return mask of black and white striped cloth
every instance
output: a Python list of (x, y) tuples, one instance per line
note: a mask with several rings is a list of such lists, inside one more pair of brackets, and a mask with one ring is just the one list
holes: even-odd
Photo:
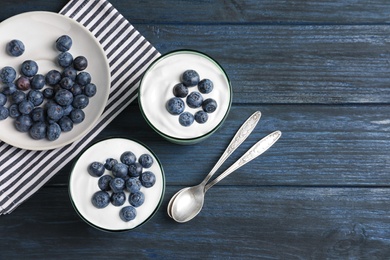
[(67, 146), (48, 151), (29, 151), (13, 147), (0, 141), (0, 215), (10, 213), (39, 189), (63, 167), (77, 155), (127, 106), (136, 98), (139, 81), (144, 71), (150, 63), (160, 55), (156, 49), (106, 0), (71, 0), (59, 13), (77, 21), (89, 29), (101, 44), (107, 56), (111, 72), (111, 88), (108, 103), (100, 119), (91, 131), (81, 139)]

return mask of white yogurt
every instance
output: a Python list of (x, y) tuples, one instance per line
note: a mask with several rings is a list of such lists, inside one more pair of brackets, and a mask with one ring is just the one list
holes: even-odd
[[(102, 229), (114, 231), (117, 230), (128, 230), (137, 227), (146, 221), (150, 216), (154, 214), (161, 202), (165, 187), (165, 180), (163, 171), (156, 157), (146, 148), (140, 144), (131, 140), (119, 138), (115, 138), (102, 141), (92, 146), (81, 155), (74, 167), (71, 174), (69, 186), (70, 196), (74, 206), (80, 215), (89, 223)], [(129, 193), (125, 191), (126, 197), (126, 201), (124, 205), (118, 207), (114, 206), (110, 203), (106, 208), (98, 209), (92, 205), (91, 200), (94, 193), (100, 190), (98, 186), (98, 177), (93, 177), (88, 173), (87, 169), (90, 163), (97, 161), (104, 163), (109, 158), (113, 158), (119, 161), (121, 154), (126, 151), (132, 151), (139, 159), (139, 156), (146, 153), (152, 155), (154, 162), (151, 168), (145, 169), (154, 173), (156, 177), (156, 182), (152, 187), (148, 188), (142, 187), (141, 190), (145, 196), (145, 201), (141, 206), (136, 208), (137, 212), (136, 218), (128, 222), (123, 221), (120, 217), (119, 214), (121, 208), (129, 205), (128, 198)], [(112, 174), (107, 169), (104, 174)]]
[[(225, 118), (230, 108), (231, 100), (231, 89), (229, 81), (224, 71), (215, 61), (203, 54), (191, 51), (178, 51), (169, 54), (161, 58), (148, 69), (143, 78), (141, 83), (139, 95), (140, 103), (144, 114), (148, 121), (156, 130), (169, 137), (180, 139), (191, 139), (203, 136), (214, 130)], [(192, 125), (185, 127), (179, 124), (178, 116), (171, 115), (166, 108), (166, 102), (173, 97), (173, 87), (180, 82), (180, 78), (183, 72), (188, 69), (192, 69), (198, 72), (201, 80), (207, 78), (213, 82), (214, 87), (212, 92), (208, 94), (202, 94), (204, 100), (208, 98), (212, 98), (216, 100), (218, 106), (216, 111), (210, 114), (207, 122), (201, 125), (195, 121)], [(186, 106), (185, 110), (193, 114), (202, 109), (202, 108), (193, 109)], [(197, 86), (188, 88), (190, 93), (194, 91), (199, 91)]]

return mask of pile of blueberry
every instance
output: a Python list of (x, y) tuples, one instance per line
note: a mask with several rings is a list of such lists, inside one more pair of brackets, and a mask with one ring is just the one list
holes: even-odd
[[(141, 187), (150, 188), (155, 184), (156, 178), (153, 172), (144, 169), (150, 168), (154, 162), (150, 154), (142, 154), (138, 159), (132, 151), (125, 151), (120, 157), (120, 161), (113, 158), (107, 158), (104, 164), (96, 161), (91, 163), (88, 167), (88, 172), (91, 176), (99, 178), (98, 182), (98, 186), (100, 190), (93, 194), (91, 200), (93, 205), (99, 209), (107, 207), (110, 203), (116, 207), (123, 206), (126, 201), (126, 196), (130, 205), (122, 207), (119, 213), (120, 218), (126, 222), (133, 220), (137, 216), (136, 208), (140, 206), (144, 203), (145, 197), (141, 191)], [(111, 172), (105, 175), (105, 170), (110, 171)]]
[[(48, 140), (53, 141), (59, 138), (62, 132), (67, 132), (72, 130), (74, 125), (82, 122), (86, 118), (83, 109), (89, 105), (89, 99), (95, 95), (97, 91), (96, 85), (91, 82), (91, 75), (85, 71), (88, 65), (87, 59), (83, 56), (78, 56), (74, 58), (69, 51), (72, 45), (72, 39), (67, 35), (63, 35), (56, 40), (55, 46), (59, 53), (56, 60), (57, 64), (62, 68), (60, 72), (56, 69), (50, 70), (46, 75), (38, 74), (38, 64), (32, 60), (25, 60), (20, 67), (20, 76), (13, 67), (7, 66), (0, 70), (0, 79), (3, 85), (0, 89), (0, 121), (10, 117), (15, 119), (14, 123), (17, 130), (21, 132), (28, 132), (32, 138), (37, 140), (46, 138)], [(19, 40), (12, 40), (6, 45), (6, 50), (9, 55), (16, 57), (21, 56), (25, 50), (24, 44)]]
[[(210, 98), (204, 99), (202, 94), (209, 94), (213, 89), (213, 82), (209, 79), (204, 79), (200, 80), (199, 74), (194, 70), (186, 70), (181, 76), (181, 82), (177, 84), (173, 87), (173, 91), (174, 97), (168, 100), (166, 104), (166, 108), (169, 113), (173, 115), (179, 115), (179, 123), (186, 127), (190, 126), (195, 121), (200, 124), (205, 123), (208, 119), (208, 114), (214, 112), (217, 108), (217, 103), (214, 99)], [(194, 115), (188, 111), (184, 112), (186, 104), (191, 108), (195, 109), (200, 108), (202, 110), (197, 111)], [(195, 87), (193, 86), (197, 86), (199, 91), (192, 91), (190, 94), (188, 88)], [(182, 101), (185, 97), (186, 102)]]

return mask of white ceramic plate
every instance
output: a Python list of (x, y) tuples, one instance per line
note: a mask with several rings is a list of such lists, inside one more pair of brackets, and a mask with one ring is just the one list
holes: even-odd
[[(110, 73), (107, 58), (101, 46), (94, 36), (84, 27), (75, 21), (67, 17), (56, 13), (46, 12), (27, 12), (10, 18), (0, 23), (0, 69), (6, 66), (12, 66), (19, 73), (21, 63), (26, 60), (35, 60), (38, 64), (39, 68), (38, 73), (44, 75), (53, 68), (61, 71), (61, 67), (57, 65), (55, 60), (59, 53), (55, 46), (55, 42), (59, 36), (66, 34), (72, 38), (73, 44), (69, 52), (75, 57), (82, 55), (88, 59), (88, 66), (85, 71), (91, 74), (92, 81), (97, 87), (97, 94), (91, 98), (88, 107), (84, 109), (86, 116), (84, 121), (79, 124), (75, 124), (73, 130), (69, 132), (61, 134), (60, 138), (54, 141), (50, 141), (45, 139), (39, 140), (35, 140), (30, 137), (28, 133), (22, 133), (17, 131), (14, 126), (14, 119), (10, 118), (0, 121), (0, 140), (1, 140), (13, 146), (30, 150), (45, 150), (57, 148), (73, 142), (79, 139), (87, 133), (95, 124), (101, 115), (107, 102), (110, 88)], [(6, 53), (6, 44), (13, 39), (19, 39), (25, 44), (25, 50), (24, 54), (18, 57), (12, 57)]]
[[(84, 221), (93, 226), (101, 230), (108, 231), (123, 231), (130, 230), (143, 224), (154, 215), (161, 204), (165, 189), (165, 178), (162, 166), (155, 154), (148, 148), (138, 142), (132, 140), (121, 138), (113, 138), (98, 142), (90, 147), (79, 157), (74, 166), (70, 176), (69, 189), (70, 198), (75, 209)], [(126, 201), (124, 205), (119, 207), (114, 206), (110, 203), (106, 208), (100, 209), (94, 207), (91, 202), (92, 195), (99, 190), (98, 183), (98, 177), (93, 177), (88, 173), (87, 169), (90, 163), (97, 161), (104, 163), (109, 158), (113, 158), (119, 161), (122, 153), (127, 151), (131, 151), (139, 158), (140, 155), (147, 153), (153, 157), (154, 162), (151, 168), (143, 169), (154, 173), (156, 177), (156, 182), (152, 187), (148, 188), (142, 187), (141, 190), (145, 196), (145, 200), (144, 204), (136, 208), (137, 214), (136, 219), (126, 222), (120, 219), (119, 214), (121, 208), (130, 205), (128, 201), (128, 192), (126, 192)], [(111, 171), (105, 170), (105, 174), (111, 174)]]

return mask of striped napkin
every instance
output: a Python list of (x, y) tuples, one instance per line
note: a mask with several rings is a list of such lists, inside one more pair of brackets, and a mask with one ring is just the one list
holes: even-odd
[(71, 0), (59, 13), (77, 21), (87, 28), (95, 36), (102, 46), (107, 56), (111, 72), (111, 84), (110, 93), (107, 105), (101, 117), (92, 130), (81, 139), (69, 145), (49, 151), (32, 151), (16, 148), (0, 141), (0, 215), (10, 213), (19, 205), (31, 196), (62, 168), (84, 149), (118, 114), (136, 98), (140, 79), (144, 71), (150, 63), (160, 55), (156, 49), (106, 0)]

